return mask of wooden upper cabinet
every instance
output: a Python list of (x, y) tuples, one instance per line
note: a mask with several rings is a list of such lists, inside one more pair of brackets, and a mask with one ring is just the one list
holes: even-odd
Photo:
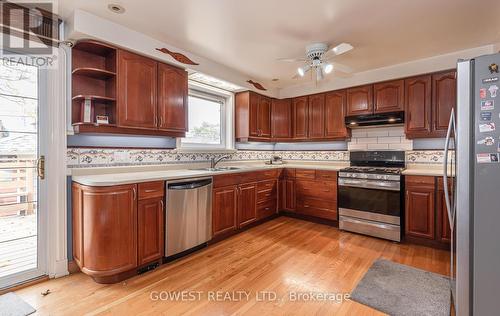
[(273, 99), (272, 102), (271, 126), (271, 130), (272, 138), (292, 138), (292, 110), (291, 99)]
[(345, 125), (346, 107), (346, 90), (338, 91), (329, 92), (325, 94), (325, 138), (347, 138), (349, 135), (349, 131)]
[(405, 132), (407, 138), (428, 137), (431, 131), (431, 74), (417, 77), (405, 79)]
[(131, 270), (137, 266), (137, 203), (136, 194), (137, 190), (135, 184), (106, 187), (90, 187), (73, 184), (74, 187), (81, 188), (81, 197), (77, 200), (81, 203), (75, 211), (80, 219), (79, 226), (73, 228), (78, 240), (82, 242), (81, 249), (80, 268), (87, 274), (95, 278), (104, 277)]
[(163, 196), (159, 197), (142, 200), (138, 201), (138, 233), (137, 237), (138, 247), (138, 265), (142, 265), (162, 258), (164, 253), (164, 209)]
[(260, 96), (259, 100), (257, 117), (258, 137), (271, 138), (271, 99), (264, 96)]
[(241, 228), (253, 222), (257, 219), (257, 187), (255, 183), (251, 183), (249, 184), (243, 184), (238, 187), (238, 228)]
[(309, 96), (308, 125), (308, 135), (311, 140), (316, 138), (320, 139), (325, 137), (325, 94), (316, 94)]
[(293, 98), (292, 102), (293, 114), (293, 139), (307, 139), (308, 135), (308, 96), (304, 96), (300, 97)]
[(432, 75), (432, 95), (433, 137), (445, 137), (446, 135), (452, 108), (455, 108), (456, 104), (456, 75), (455, 71), (449, 71)]
[(235, 100), (235, 138), (240, 141), (257, 140), (269, 140), (271, 136), (271, 99), (251, 91), (236, 93)]
[(373, 85), (367, 85), (363, 86), (347, 89), (347, 115), (349, 116), (373, 114)]
[(117, 75), (118, 79), (117, 90), (117, 100), (118, 126), (125, 127), (156, 129), (157, 125), (157, 62), (151, 59), (122, 50), (118, 50), (118, 70)]
[(378, 83), (373, 85), (374, 103), (374, 113), (380, 113), (395, 112), (404, 111), (404, 80), (396, 80), (394, 81)]
[(213, 191), (213, 199), (212, 224), (213, 236), (229, 232), (237, 229), (237, 186), (227, 186), (229, 187), (215, 188)]
[(188, 128), (188, 119), (187, 112), (188, 102), (187, 98), (188, 92), (188, 85), (187, 72), (181, 69), (164, 64), (158, 63), (158, 129), (176, 132), (186, 132)]

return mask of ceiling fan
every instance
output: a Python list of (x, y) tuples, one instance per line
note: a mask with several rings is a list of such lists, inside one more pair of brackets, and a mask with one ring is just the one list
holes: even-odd
[(328, 44), (324, 43), (313, 43), (306, 46), (306, 58), (286, 58), (278, 59), (279, 61), (294, 62), (305, 62), (305, 66), (298, 67), (297, 74), (294, 78), (298, 76), (302, 77), (309, 71), (316, 74), (316, 81), (322, 80), (325, 74), (331, 73), (334, 69), (345, 73), (349, 73), (353, 70), (346, 66), (338, 63), (330, 62), (334, 57), (345, 53), (353, 49), (353, 46), (348, 43), (342, 43), (330, 49)]

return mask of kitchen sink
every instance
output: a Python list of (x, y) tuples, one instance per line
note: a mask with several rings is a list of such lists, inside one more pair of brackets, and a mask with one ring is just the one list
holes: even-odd
[(218, 167), (214, 168), (206, 167), (207, 168), (203, 168), (189, 169), (192, 170), (209, 171), (217, 172), (218, 171), (236, 170), (242, 169), (238, 167)]

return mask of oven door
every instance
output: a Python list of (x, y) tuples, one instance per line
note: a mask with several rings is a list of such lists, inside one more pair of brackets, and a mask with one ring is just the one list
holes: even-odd
[(338, 194), (338, 202), (339, 210), (349, 210), (366, 212), (400, 218), (401, 214), (401, 201), (400, 182), (396, 181), (363, 180), (353, 179), (339, 179)]

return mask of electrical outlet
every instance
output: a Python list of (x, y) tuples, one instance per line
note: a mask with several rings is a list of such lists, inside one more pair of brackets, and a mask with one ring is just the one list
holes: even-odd
[(114, 161), (117, 163), (122, 163), (129, 162), (130, 158), (130, 155), (128, 151), (114, 151), (113, 154)]

